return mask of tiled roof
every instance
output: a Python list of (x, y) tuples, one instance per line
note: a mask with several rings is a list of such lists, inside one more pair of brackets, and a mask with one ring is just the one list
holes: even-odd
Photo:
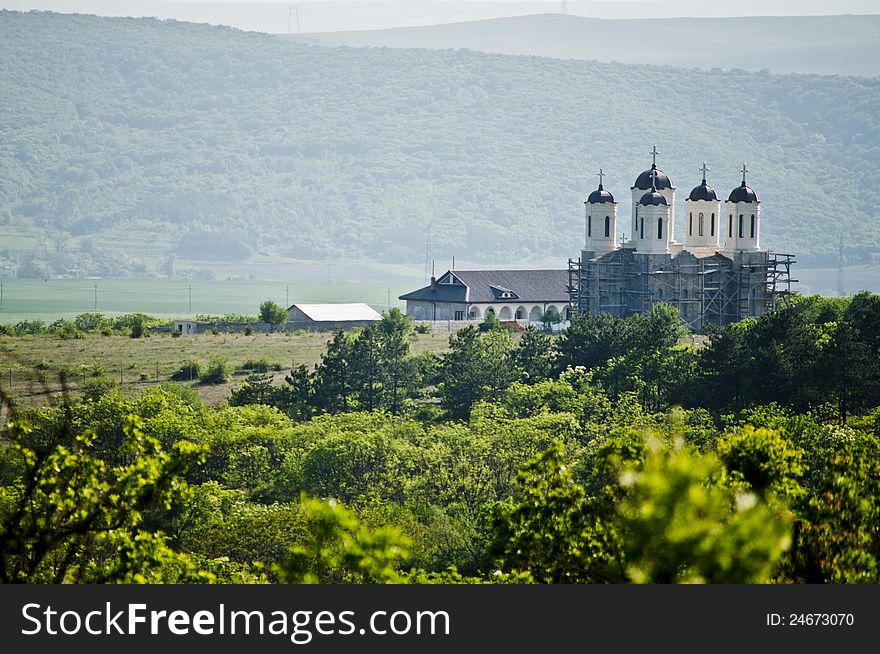
[[(449, 271), (443, 275), (433, 289), (429, 286), (401, 296), (401, 300), (415, 300), (466, 303), (519, 302), (568, 302), (568, 269), (546, 269), (544, 270), (491, 270)], [(439, 283), (447, 279), (450, 274), (459, 280), (461, 284)], [(510, 293), (515, 297), (503, 297)]]

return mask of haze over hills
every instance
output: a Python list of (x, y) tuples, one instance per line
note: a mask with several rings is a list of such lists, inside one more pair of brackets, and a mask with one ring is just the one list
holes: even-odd
[(710, 162), (710, 181), (724, 198), (739, 181), (739, 165), (749, 162), (749, 180), (763, 202), (764, 241), (771, 249), (795, 251), (802, 263), (837, 263), (837, 235), (845, 236), (850, 263), (877, 261), (880, 238), (880, 189), (872, 175), (880, 166), (880, 79), (711, 71), (448, 51), (316, 47), (232, 29), (157, 20), (0, 12), (0, 256), (55, 274), (73, 267), (88, 274), (116, 275), (156, 273), (166, 255), (219, 261), (368, 259), (385, 262), (421, 262), (430, 225), (434, 256), (514, 266), (577, 256), (583, 236), (583, 199), (596, 183), (594, 171), (604, 166), (626, 230), (632, 179), (650, 164), (649, 149), (656, 142), (662, 154), (659, 163), (679, 189), (681, 224), (684, 197), (699, 180), (699, 163)]
[(880, 16), (811, 16), (608, 20), (558, 14), (545, 14), (440, 25), (379, 30), (293, 35), (285, 37), (332, 45), (446, 49), (463, 48), (482, 52), (702, 68), (736, 68), (784, 72), (878, 76), (880, 72)]
[(557, 0), (502, 1), (496, 0), (308, 0), (294, 2), (279, 0), (0, 0), (0, 9), (21, 10), (46, 10), (64, 13), (81, 13), (112, 17), (152, 17), (235, 27), (240, 29), (273, 33), (322, 32), (346, 30), (373, 30), (407, 26), (429, 25), (514, 16), (566, 11), (571, 15), (599, 18), (649, 18), (694, 17), (854, 14), (878, 14), (877, 0), (740, 0), (736, 2), (711, 0), (569, 0), (564, 3)]

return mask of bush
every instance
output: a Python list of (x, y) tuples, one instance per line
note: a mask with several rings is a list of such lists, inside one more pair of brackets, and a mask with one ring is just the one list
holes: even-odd
[(188, 359), (184, 361), (180, 368), (176, 372), (171, 375), (170, 379), (174, 381), (191, 381), (200, 378), (201, 366), (197, 361)]
[(221, 384), (227, 382), (229, 378), (228, 364), (225, 360), (219, 357), (214, 357), (209, 363), (207, 368), (199, 378), (202, 383), (207, 384)]
[(244, 334), (244, 335), (249, 336), (253, 334), (253, 330), (251, 326), (249, 325), (245, 327)]
[(86, 380), (81, 387), (84, 400), (95, 402), (105, 395), (118, 389), (118, 383), (114, 380), (104, 377), (98, 377)]
[(74, 320), (77, 330), (88, 333), (101, 331), (111, 326), (112, 322), (104, 314), (96, 312), (88, 312), (76, 316)]
[(46, 323), (40, 320), (34, 320), (32, 321), (22, 321), (16, 324), (13, 328), (16, 336), (29, 335), (35, 335), (43, 333), (46, 331)]
[(131, 326), (131, 338), (141, 338), (145, 335), (146, 325), (146, 321), (144, 316), (138, 314), (134, 316)]
[(248, 359), (245, 363), (240, 366), (240, 369), (244, 371), (249, 371), (257, 373), (266, 373), (271, 370), (276, 371), (280, 371), (282, 368), (281, 364), (268, 362), (264, 357), (260, 359)]
[(14, 336), (15, 332), (14, 328), (8, 325), (0, 323), (0, 336)]
[(83, 338), (82, 337), (77, 328), (76, 324), (73, 321), (62, 319), (57, 320), (49, 326), (47, 331), (52, 334), (58, 336), (63, 340)]
[(431, 332), (431, 328), (428, 324), (424, 323), (419, 323), (414, 325), (414, 331), (419, 334), (427, 334)]

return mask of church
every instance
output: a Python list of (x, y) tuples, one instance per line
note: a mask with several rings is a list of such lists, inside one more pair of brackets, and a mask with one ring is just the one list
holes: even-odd
[(657, 167), (657, 146), (652, 148), (652, 166), (638, 175), (631, 189), (630, 240), (618, 239), (618, 202), (603, 185), (603, 170), (599, 170), (599, 185), (585, 200), (584, 246), (578, 259), (568, 259), (568, 270), (520, 270), (448, 271), (426, 287), (399, 297), (407, 302), (407, 315), (420, 320), (481, 320), (489, 313), (525, 324), (551, 317), (553, 322), (565, 321), (573, 314), (626, 316), (649, 311), (659, 301), (675, 306), (691, 329), (702, 333), (709, 324), (723, 325), (764, 314), (791, 294), (791, 265), (795, 263), (793, 255), (770, 252), (761, 245), (761, 202), (747, 182), (748, 167), (741, 166), (742, 181), (723, 202), (707, 180), (708, 167), (703, 163), (701, 182), (692, 188), (684, 203), (685, 231), (681, 240), (675, 239), (676, 189), (668, 175)]
[(747, 183), (747, 166), (741, 166), (742, 180), (723, 203), (707, 179), (708, 166), (702, 164), (702, 181), (691, 190), (684, 203), (685, 233), (680, 241), (675, 239), (676, 189), (668, 175), (657, 167), (657, 150), (654, 146), (652, 166), (640, 174), (631, 188), (630, 241), (618, 242), (617, 200), (602, 185), (603, 172), (600, 168), (598, 188), (589, 195), (585, 203), (585, 245), (578, 260), (569, 260), (571, 309), (580, 314), (606, 313), (618, 316), (647, 312), (656, 302), (665, 302), (678, 308), (684, 321), (695, 331), (703, 331), (708, 324), (721, 325), (764, 314), (790, 292), (792, 256), (772, 253), (761, 245), (761, 205), (756, 193)]

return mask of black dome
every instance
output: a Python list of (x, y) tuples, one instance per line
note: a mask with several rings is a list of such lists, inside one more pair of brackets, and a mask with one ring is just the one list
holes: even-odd
[(588, 196), (587, 203), (613, 203), (614, 199), (611, 193), (605, 190), (600, 183), (597, 190), (594, 191)]
[(656, 206), (658, 205), (667, 206), (667, 200), (662, 194), (656, 191), (649, 191), (643, 195), (639, 201), (639, 204), (647, 206), (652, 205)]
[(753, 203), (757, 202), (757, 197), (754, 191), (746, 185), (745, 181), (743, 181), (740, 186), (734, 189), (730, 194), (728, 201), (735, 203), (744, 202), (749, 203)]
[(672, 184), (667, 175), (655, 166), (652, 166), (652, 168), (641, 173), (636, 180), (633, 188), (644, 190), (649, 190), (653, 187), (659, 190), (672, 188)]
[(693, 189), (690, 194), (688, 199), (692, 201), (717, 201), (718, 197), (714, 188), (708, 185), (705, 179), (704, 179), (701, 184)]

